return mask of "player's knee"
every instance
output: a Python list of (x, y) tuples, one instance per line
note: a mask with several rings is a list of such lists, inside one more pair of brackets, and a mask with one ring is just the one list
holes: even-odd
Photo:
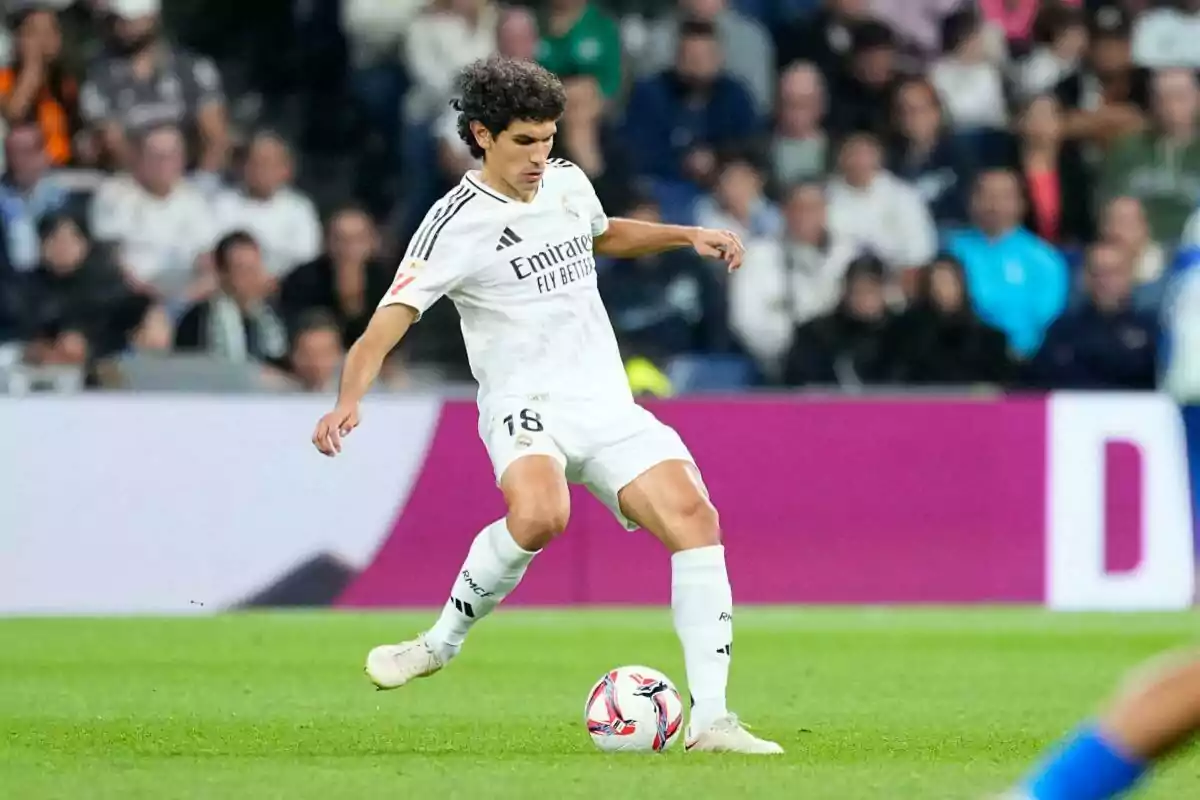
[(532, 498), (512, 503), (510, 507), (507, 521), (510, 532), (516, 542), (526, 550), (540, 550), (565, 530), (569, 519), (569, 504), (553, 499)]
[(673, 537), (677, 549), (691, 549), (721, 544), (721, 539), (719, 515), (716, 509), (706, 496), (698, 492), (679, 503), (672, 516), (672, 527), (675, 533)]

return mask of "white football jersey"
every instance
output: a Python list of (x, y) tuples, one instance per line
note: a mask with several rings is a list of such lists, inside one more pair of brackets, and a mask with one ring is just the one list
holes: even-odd
[(503, 196), (485, 185), (476, 171), (468, 172), (457, 186), (430, 209), (413, 238), (391, 286), (379, 306), (401, 303), (423, 312), (444, 294), (457, 306), (472, 372), (480, 386), (479, 399), (504, 396), (542, 396), (546, 399), (632, 400), (613, 329), (598, 292), (592, 237), (605, 233), (609, 221), (587, 176), (571, 162), (551, 158), (536, 197), (527, 203)]

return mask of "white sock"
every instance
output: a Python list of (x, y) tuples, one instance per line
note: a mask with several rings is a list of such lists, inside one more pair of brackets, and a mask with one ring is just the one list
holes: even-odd
[(438, 620), (426, 634), (426, 641), (445, 663), (456, 656), (470, 628), (490, 613), (519, 583), (536, 552), (526, 551), (518, 545), (506, 527), (506, 521), (502, 518), (486, 527), (476, 536), (452, 587), (450, 598), (444, 607)]
[(732, 594), (726, 569), (723, 546), (717, 545), (676, 552), (672, 557), (672, 605), (674, 624), (683, 648), (688, 686), (693, 703), (690, 718), (692, 730), (698, 732), (707, 728), (717, 719), (727, 714), (726, 695), (732, 648)]

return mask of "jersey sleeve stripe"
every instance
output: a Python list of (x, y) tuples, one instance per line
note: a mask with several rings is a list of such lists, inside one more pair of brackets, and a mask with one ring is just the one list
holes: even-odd
[(470, 190), (466, 187), (460, 187), (446, 197), (442, 206), (421, 224), (411, 241), (406, 257), (413, 257), (422, 258), (418, 254), (423, 250), (427, 241), (440, 222), (453, 212), (457, 203), (470, 195)]
[(458, 201), (452, 208), (432, 229), (425, 244), (419, 248), (416, 257), (424, 261), (428, 261), (439, 236), (447, 224), (477, 195), (469, 194)]

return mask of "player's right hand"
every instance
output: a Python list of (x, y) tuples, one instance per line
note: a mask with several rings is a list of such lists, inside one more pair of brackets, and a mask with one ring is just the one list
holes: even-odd
[(345, 408), (338, 406), (332, 411), (324, 415), (318, 422), (312, 438), (312, 442), (319, 452), (331, 458), (341, 451), (343, 438), (359, 425), (359, 416), (357, 406)]

